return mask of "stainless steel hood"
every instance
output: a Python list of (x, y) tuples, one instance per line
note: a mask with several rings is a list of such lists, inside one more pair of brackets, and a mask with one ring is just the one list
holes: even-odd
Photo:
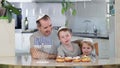
[[(39, 2), (37, 3), (44, 2), (54, 2), (52, 3), (57, 2), (62, 2), (63, 0), (8, 0), (6, 1), (13, 2), (37, 2), (35, 3)], [(64, 0), (66, 1), (74, 2), (87, 1), (93, 1), (91, 0)]]
[(32, 2), (37, 2), (35, 3), (44, 2), (62, 2), (64, 0), (32, 0)]
[[(63, 0), (31, 0), (34, 2), (62, 2)], [(91, 0), (64, 0), (66, 1), (74, 2), (85, 1), (93, 1)]]

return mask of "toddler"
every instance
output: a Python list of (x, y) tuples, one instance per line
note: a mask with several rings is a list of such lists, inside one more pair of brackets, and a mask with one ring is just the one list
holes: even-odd
[(86, 39), (83, 39), (82, 43), (81, 41), (82, 45), (81, 47), (82, 53), (81, 57), (86, 55), (87, 56), (88, 56), (92, 59), (90, 60), (95, 60), (96, 58), (96, 56), (94, 52), (94, 47), (93, 40), (89, 38), (84, 38)]

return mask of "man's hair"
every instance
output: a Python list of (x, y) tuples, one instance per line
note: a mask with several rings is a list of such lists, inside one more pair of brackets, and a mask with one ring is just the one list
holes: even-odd
[(37, 25), (37, 26), (41, 26), (40, 20), (47, 20), (51, 18), (47, 15), (44, 15), (42, 18), (36, 21)]

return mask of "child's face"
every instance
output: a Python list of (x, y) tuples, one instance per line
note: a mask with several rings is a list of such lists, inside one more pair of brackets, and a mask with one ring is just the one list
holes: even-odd
[(92, 47), (86, 43), (83, 43), (82, 48), (83, 55), (87, 55), (91, 54), (92, 51)]
[(59, 38), (62, 44), (67, 45), (71, 42), (71, 35), (69, 31), (61, 31), (59, 34)]

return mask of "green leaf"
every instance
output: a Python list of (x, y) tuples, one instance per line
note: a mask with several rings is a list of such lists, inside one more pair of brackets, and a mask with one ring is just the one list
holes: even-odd
[(12, 6), (12, 4), (10, 2), (6, 1), (6, 4), (10, 6)]
[(70, 9), (69, 8), (69, 4), (70, 3), (66, 2), (66, 10)]
[(1, 3), (3, 7), (7, 8), (8, 6), (12, 6), (12, 4), (5, 0), (1, 0), (3, 1)]
[(11, 7), (8, 8), (10, 9), (12, 13), (14, 13), (18, 15), (20, 14), (20, 11), (16, 8), (11, 6)]
[(72, 16), (73, 14), (75, 16), (77, 12), (76, 12), (75, 8), (72, 12)]
[(62, 7), (65, 7), (65, 0), (63, 0), (62, 3)]
[(18, 16), (20, 13), (20, 12), (17, 8), (13, 7), (11, 3), (7, 1), (3, 0), (2, 3), (3, 8), (4, 7), (13, 13), (17, 14)]
[(13, 7), (11, 3), (7, 1), (5, 2), (8, 4), (8, 8), (13, 11), (11, 12), (14, 13), (18, 15), (20, 14), (20, 12), (17, 8)]
[(74, 15), (75, 16), (77, 12), (76, 11), (74, 8), (74, 4), (68, 0), (66, 1), (67, 0), (62, 0), (62, 6), (61, 13), (64, 14), (70, 9), (72, 9), (72, 15)]
[(8, 18), (9, 24), (12, 20), (12, 14), (7, 8), (7, 12), (6, 15)]
[(9, 2), (5, 0), (3, 0), (1, 1), (2, 7), (6, 9), (6, 17), (8, 18), (9, 24), (12, 20), (12, 13), (13, 13), (18, 15), (22, 12), (18, 10), (20, 9), (15, 8), (17, 7), (11, 6), (13, 5)]
[(61, 14), (65, 14), (66, 10), (66, 8), (62, 8), (61, 12), (63, 13)]
[(8, 17), (4, 16), (0, 16), (0, 19), (8, 19)]
[(1, 3), (2, 7), (4, 7), (4, 4), (5, 0), (2, 0)]

